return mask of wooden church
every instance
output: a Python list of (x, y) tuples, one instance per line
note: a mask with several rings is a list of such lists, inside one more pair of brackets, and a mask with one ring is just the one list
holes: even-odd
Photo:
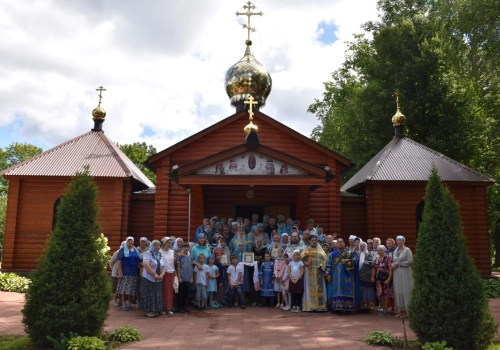
[(99, 188), (100, 221), (113, 252), (127, 236), (159, 238), (169, 235), (191, 240), (203, 218), (217, 215), (224, 217), (249, 216), (254, 213), (275, 216), (281, 214), (304, 223), (310, 218), (324, 227), (324, 231), (346, 237), (352, 234), (364, 239), (378, 237), (383, 240), (403, 234), (409, 247), (414, 251), (422, 211), (426, 182), (433, 164), (459, 203), (470, 254), (482, 274), (490, 274), (486, 189), (494, 180), (403, 136), (405, 119), (399, 107), (393, 121), (396, 132), (395, 138), (341, 188), (341, 174), (352, 166), (350, 161), (261, 112), (272, 87), (271, 76), (252, 54), (249, 37), (244, 55), (226, 74), (225, 87), (236, 113), (149, 158), (148, 166), (156, 172), (156, 188), (147, 178), (107, 137), (102, 129), (106, 114), (100, 103), (93, 113), (94, 129), (0, 173), (9, 181), (8, 201), (2, 267), (5, 272), (33, 270), (54, 225), (56, 208), (72, 175), (88, 164)]

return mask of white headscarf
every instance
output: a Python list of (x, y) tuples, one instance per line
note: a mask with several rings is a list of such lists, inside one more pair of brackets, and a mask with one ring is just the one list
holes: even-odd
[(361, 244), (364, 244), (365, 248), (362, 250), (360, 249), (359, 269), (359, 271), (362, 267), (365, 259), (366, 254), (368, 254), (369, 253), (367, 247), (367, 243), (360, 239), (360, 246), (361, 248)]

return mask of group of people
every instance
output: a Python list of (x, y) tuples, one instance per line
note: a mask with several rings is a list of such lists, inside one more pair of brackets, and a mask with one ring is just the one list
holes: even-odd
[(300, 222), (281, 216), (274, 218), (265, 215), (261, 223), (256, 213), (250, 218), (237, 217), (236, 221), (215, 216), (210, 219), (204, 218), (191, 243), (183, 242), (182, 238), (168, 237), (150, 242), (143, 236), (136, 248), (133, 237), (128, 237), (114, 254), (110, 261), (112, 271), (113, 291), (116, 295), (115, 306), (121, 306), (124, 311), (135, 309), (134, 302), (138, 300), (137, 307), (146, 311), (149, 318), (162, 314), (185, 313), (190, 312), (188, 305), (192, 305), (198, 310), (213, 308), (239, 306), (244, 310), (248, 302), (255, 306), (270, 306), (294, 312), (311, 311), (331, 311), (337, 313), (370, 313), (373, 308), (380, 307), (379, 315), (384, 316), (395, 313), (397, 317), (407, 317), (408, 308), (413, 281), (411, 265), (413, 261), (411, 250), (405, 246), (405, 238), (387, 239), (385, 247), (378, 238), (363, 240), (353, 235), (349, 237), (348, 244), (336, 234), (325, 234), (320, 224), (316, 226), (313, 219), (307, 220), (307, 228), (301, 231)]

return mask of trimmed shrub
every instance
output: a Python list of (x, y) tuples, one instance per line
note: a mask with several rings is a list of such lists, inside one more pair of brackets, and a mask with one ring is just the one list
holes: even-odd
[(486, 296), (488, 298), (500, 298), (500, 279), (493, 278), (491, 279), (484, 280), (483, 279)]
[(14, 273), (4, 273), (0, 272), (0, 291), (26, 293), (31, 282), (29, 279), (18, 275)]
[(60, 334), (77, 333), (82, 336), (96, 336), (101, 333), (112, 297), (110, 283), (105, 269), (109, 258), (106, 238), (102, 235), (100, 226), (97, 222), (98, 208), (96, 201), (98, 190), (87, 168), (74, 176), (60, 202), (55, 228), (47, 243), (47, 248), (38, 262), (38, 269), (31, 274), (32, 282), (26, 294), (26, 303), (22, 311), (24, 315), (23, 322), (27, 333), (35, 345), (50, 346), (47, 336), (57, 339)]
[(415, 285), (413, 290), (409, 308), (410, 325), (422, 344), (445, 340), (448, 345), (456, 349), (478, 350), (487, 348), (496, 333), (496, 325), (491, 315), (482, 280), (479, 273), (467, 252), (461, 221), (458, 203), (454, 200), (448, 188), (442, 185), (436, 169), (434, 167), (427, 184), (423, 217), (420, 227), (413, 268)]
[(422, 347), (423, 350), (453, 350), (453, 348), (449, 347), (446, 346), (446, 341), (441, 341), (443, 342), (439, 342), (429, 343), (430, 342), (425, 343)]

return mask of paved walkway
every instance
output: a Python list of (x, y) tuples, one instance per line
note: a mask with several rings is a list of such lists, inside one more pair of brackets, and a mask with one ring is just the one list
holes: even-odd
[[(110, 331), (117, 327), (129, 324), (137, 328), (144, 337), (143, 341), (128, 345), (123, 349), (179, 349), (183, 348), (208, 350), (213, 349), (374, 349), (381, 349), (366, 345), (364, 341), (367, 332), (376, 330), (388, 332), (401, 339), (403, 335), (403, 327), (400, 319), (379, 316), (375, 313), (368, 315), (334, 315), (330, 313), (293, 313), (271, 308), (248, 307), (245, 311), (235, 307), (198, 312), (193, 310), (190, 314), (183, 315), (161, 316), (154, 318), (147, 318), (141, 310), (123, 312), (119, 308), (111, 306), (105, 329)], [(21, 311), (24, 300), (24, 294), (0, 292), (0, 335), (15, 334), (24, 334)], [(491, 299), (490, 303), (493, 314), (497, 322), (500, 322), (500, 299)], [(416, 339), (415, 335), (406, 323), (407, 339)]]

